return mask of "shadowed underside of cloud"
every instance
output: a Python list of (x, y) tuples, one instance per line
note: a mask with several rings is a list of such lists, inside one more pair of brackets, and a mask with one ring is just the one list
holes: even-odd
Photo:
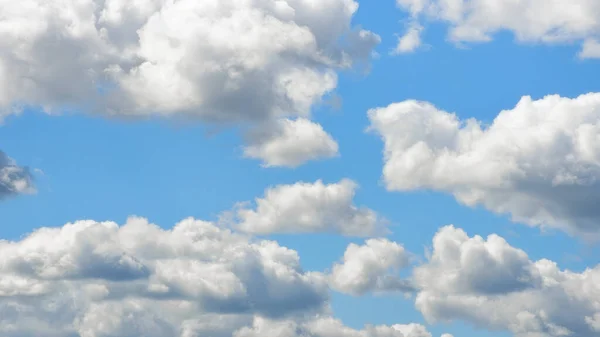
[(474, 119), (460, 120), (455, 114), (442, 111), (429, 103), (410, 100), (369, 111), (372, 130), (380, 134), (385, 143), (383, 178), (388, 189), (398, 191), (429, 189), (452, 193), (459, 202), (470, 206), (481, 205), (497, 213), (508, 213), (517, 221), (532, 225), (547, 226), (590, 237), (600, 234), (600, 163), (600, 93), (591, 93), (571, 99), (554, 95), (537, 100), (524, 96), (512, 110), (501, 111), (490, 126), (486, 126)]
[(33, 184), (33, 177), (28, 168), (18, 166), (15, 161), (7, 156), (4, 152), (0, 151), (0, 200), (20, 194), (31, 193), (35, 191)]
[[(461, 0), (396, 0), (398, 7), (409, 14), (412, 21), (416, 22), (423, 21), (441, 22), (449, 24), (448, 39), (458, 44), (466, 42), (487, 42), (493, 40), (493, 34), (503, 31), (509, 31), (514, 34), (517, 40), (524, 43), (564, 44), (581, 43), (582, 47), (579, 53), (579, 58), (600, 58), (600, 21), (596, 18), (600, 17), (600, 2), (593, 0), (550, 1), (526, 0), (519, 1), (507, 0), (498, 0), (494, 1), (480, 0), (465, 1)], [(398, 51), (406, 51), (408, 45), (408, 51), (413, 50), (420, 44), (419, 32), (409, 27), (405, 37), (399, 40)]]
[(0, 335), (20, 337), (32, 336), (131, 337), (191, 337), (195, 336), (228, 337), (272, 336), (291, 337), (432, 337), (423, 326), (416, 324), (384, 326), (368, 326), (361, 330), (350, 329), (331, 316), (327, 302), (329, 294), (326, 277), (321, 273), (304, 271), (300, 266), (298, 254), (272, 241), (258, 240), (217, 227), (211, 223), (188, 218), (169, 230), (162, 229), (141, 218), (130, 218), (123, 227), (111, 222), (80, 221), (58, 228), (42, 228), (18, 241), (0, 241)]

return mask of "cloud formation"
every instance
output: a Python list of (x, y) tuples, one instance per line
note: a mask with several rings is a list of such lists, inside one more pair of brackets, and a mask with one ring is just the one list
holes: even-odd
[(363, 246), (352, 243), (348, 246), (340, 263), (334, 264), (330, 277), (330, 284), (335, 290), (357, 296), (363, 295), (368, 292), (380, 293), (391, 292), (411, 292), (413, 289), (409, 282), (401, 279), (398, 274), (401, 269), (409, 266), (409, 255), (400, 244), (384, 239), (368, 239)]
[(24, 167), (18, 166), (14, 160), (9, 157), (2, 151), (0, 151), (0, 200), (20, 194), (35, 192), (35, 188), (33, 184), (33, 177), (28, 168)]
[(130, 218), (122, 227), (113, 222), (80, 221), (57, 228), (41, 228), (18, 241), (0, 241), (0, 335), (20, 337), (139, 337), (196, 337), (200, 336), (223, 337), (279, 336), (304, 337), (431, 337), (424, 327), (417, 324), (367, 327), (363, 330), (350, 329), (331, 316), (328, 306), (329, 291), (326, 278), (322, 273), (303, 271), (297, 253), (272, 241), (259, 240), (218, 227), (211, 223), (190, 218), (182, 221), (170, 230), (162, 229), (142, 218)]
[(598, 44), (600, 37), (600, 4), (594, 0), (552, 1), (526, 0), (521, 1), (503, 0), (492, 1), (480, 0), (467, 1), (463, 0), (396, 0), (397, 5), (414, 19), (443, 22), (449, 24), (448, 39), (456, 43), (469, 42), (486, 42), (491, 41), (496, 33), (506, 31), (513, 33), (517, 41), (526, 43), (569, 44), (574, 42), (581, 43), (583, 46), (579, 56), (583, 58), (595, 58), (600, 57), (600, 53), (592, 51), (591, 47)]
[(307, 0), (259, 1), (183, 1), (65, 0), (50, 2), (39, 0), (3, 1), (0, 12), (3, 18), (0, 35), (0, 109), (7, 115), (24, 105), (39, 106), (50, 112), (72, 108), (112, 115), (139, 116), (155, 115), (162, 116), (185, 115), (208, 121), (233, 122), (266, 120), (283, 116), (309, 116), (311, 106), (336, 87), (336, 72), (367, 60), (380, 38), (373, 33), (351, 26), (351, 20), (359, 5), (354, 0), (328, 0), (316, 2)]
[(600, 231), (600, 213), (597, 206), (600, 202), (600, 93), (592, 93), (573, 98), (567, 98), (554, 95), (535, 100), (527, 96), (523, 97), (513, 109), (501, 111), (490, 126), (486, 126), (474, 119), (461, 120), (454, 114), (439, 109), (430, 103), (410, 100), (370, 110), (371, 129), (381, 135), (385, 145), (383, 178), (388, 189), (398, 191), (428, 189), (452, 193), (458, 201), (469, 206), (481, 205), (497, 213), (509, 213), (515, 221), (533, 225), (550, 226), (575, 234), (597, 235)]
[(286, 119), (282, 119), (275, 123), (272, 128), (267, 128), (260, 130), (260, 133), (252, 136), (249, 145), (244, 148), (244, 156), (262, 160), (264, 166), (269, 167), (278, 166), (294, 168), (308, 161), (324, 158), (330, 158), (338, 155), (338, 144), (328, 133), (323, 130), (322, 126), (303, 118), (299, 118), (294, 120)]
[(336, 233), (351, 236), (370, 236), (385, 233), (387, 222), (374, 211), (368, 208), (354, 205), (353, 201), (358, 185), (349, 179), (344, 179), (336, 183), (326, 184), (319, 180), (313, 183), (300, 182), (290, 185), (280, 185), (267, 189), (263, 198), (256, 198), (254, 210), (249, 203), (240, 204), (234, 211), (237, 223), (236, 228), (244, 232), (256, 234), (291, 233)]
[(559, 269), (556, 263), (548, 260), (530, 261), (524, 251), (512, 247), (501, 237), (493, 234), (486, 239), (478, 236), (470, 237), (462, 230), (451, 226), (445, 226), (433, 238), (433, 251), (429, 261), (414, 270), (414, 283), (419, 289), (415, 304), (429, 322), (463, 320), (490, 330), (507, 330), (519, 337), (550, 337), (569, 336), (573, 337), (596, 336), (600, 309), (600, 287), (597, 280), (600, 275), (600, 267), (596, 266), (579, 273)]

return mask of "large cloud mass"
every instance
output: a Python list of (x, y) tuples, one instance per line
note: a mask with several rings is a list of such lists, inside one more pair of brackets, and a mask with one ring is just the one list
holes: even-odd
[(193, 219), (183, 220), (170, 230), (162, 229), (141, 218), (130, 218), (122, 227), (112, 222), (78, 221), (59, 228), (42, 228), (18, 241), (0, 241), (0, 335), (19, 337), (139, 337), (197, 337), (201, 336), (222, 337), (278, 336), (285, 337), (431, 337), (424, 327), (416, 324), (368, 327), (363, 330), (352, 330), (330, 316), (327, 300), (329, 295), (326, 277), (321, 273), (304, 271), (300, 266), (298, 254), (271, 241), (258, 240), (217, 227), (211, 223)]
[(501, 111), (489, 127), (474, 119), (462, 121), (454, 114), (440, 110), (429, 103), (409, 100), (369, 111), (372, 129), (379, 133), (385, 142), (385, 156), (384, 179), (388, 189), (402, 191), (420, 189), (432, 189), (451, 193), (461, 202), (468, 205), (481, 204), (492, 211), (511, 214), (514, 220), (532, 225), (545, 225), (563, 229), (571, 233), (597, 234), (600, 229), (600, 167), (600, 93), (591, 93), (571, 99), (555, 95), (536, 100), (524, 96), (513, 110)]
[(257, 121), (285, 115), (307, 116), (313, 103), (337, 86), (336, 71), (367, 59), (380, 38), (368, 31), (351, 27), (351, 20), (359, 5), (354, 0), (289, 0), (275, 1), (253, 0), (244, 1), (230, 0), (163, 0), (141, 1), (117, 0), (60, 0), (56, 1), (28, 0), (18, 1), (0, 0), (0, 89), (0, 116), (14, 112), (22, 105), (40, 106), (51, 112), (71, 108), (90, 110), (108, 114), (134, 116), (153, 114), (163, 115), (186, 114), (210, 121)]
[(531, 261), (523, 251), (512, 247), (501, 237), (492, 235), (485, 239), (478, 236), (470, 237), (463, 231), (452, 226), (446, 226), (437, 233), (433, 241), (433, 250), (429, 261), (414, 271), (414, 282), (419, 291), (416, 300), (416, 306), (430, 322), (453, 320), (463, 320), (488, 329), (508, 330), (520, 337), (557, 337), (561, 336), (580, 337), (598, 336), (600, 317), (600, 266), (578, 273), (559, 269), (555, 262), (547, 260)]
[(4, 152), (0, 151), (0, 200), (12, 196), (19, 194), (28, 193), (35, 191), (33, 184), (33, 177), (28, 168), (19, 166), (15, 162), (14, 160), (7, 156)]
[(561, 43), (565, 44), (575, 42), (582, 43), (582, 49), (578, 56), (585, 58), (600, 58), (600, 49), (597, 44), (600, 39), (600, 3), (594, 0), (547, 1), (543, 0), (497, 0), (493, 1), (485, 0), (396, 0), (397, 5), (402, 9), (410, 14), (413, 20), (424, 18), (428, 20), (445, 22), (450, 26), (448, 34), (450, 40), (456, 42), (486, 42), (492, 40), (494, 34), (503, 31), (511, 31), (519, 42), (555, 44)]

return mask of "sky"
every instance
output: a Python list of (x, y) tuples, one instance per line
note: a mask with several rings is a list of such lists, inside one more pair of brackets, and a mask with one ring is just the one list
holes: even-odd
[(600, 4), (593, 0), (544, 2), (533, 0), (400, 0), (394, 1), (312, 0), (160, 0), (0, 1), (0, 336), (103, 337), (224, 337), (405, 337), (514, 336), (519, 337), (600, 336), (600, 209)]

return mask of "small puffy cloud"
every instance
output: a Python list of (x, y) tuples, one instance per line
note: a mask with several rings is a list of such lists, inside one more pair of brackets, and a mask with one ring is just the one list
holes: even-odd
[(451, 193), (460, 202), (469, 206), (482, 205), (496, 213), (509, 213), (513, 220), (531, 225), (549, 226), (577, 234), (599, 234), (600, 214), (597, 205), (600, 201), (600, 93), (591, 93), (574, 98), (567, 98), (554, 95), (535, 100), (527, 96), (522, 98), (513, 109), (501, 111), (490, 126), (486, 126), (474, 119), (461, 120), (454, 114), (439, 109), (430, 103), (410, 100), (371, 110), (367, 113), (371, 121), (370, 129), (380, 134), (385, 143), (383, 178), (388, 189), (398, 191), (429, 189)]
[(371, 236), (386, 231), (387, 222), (371, 209), (354, 205), (353, 201), (358, 185), (349, 179), (344, 179), (337, 183), (326, 184), (319, 180), (313, 183), (300, 182), (290, 185), (280, 185), (267, 189), (263, 198), (258, 198), (254, 201), (256, 206), (253, 210), (248, 203), (242, 204), (234, 211), (237, 222), (236, 226), (239, 230), (250, 233), (259, 234), (288, 233), (337, 233), (350, 236)]
[(420, 24), (416, 23), (411, 23), (404, 34), (398, 38), (398, 43), (392, 54), (398, 54), (409, 53), (413, 52), (419, 48), (422, 44), (421, 37), (421, 33), (423, 28)]
[(579, 55), (580, 58), (600, 58), (600, 42), (596, 39), (589, 39), (584, 42), (583, 47)]
[(258, 134), (253, 136), (249, 145), (244, 148), (244, 155), (247, 157), (263, 160), (263, 166), (270, 167), (275, 166), (296, 167), (308, 161), (324, 158), (329, 158), (338, 155), (338, 144), (328, 133), (323, 130), (322, 126), (309, 120), (303, 118), (299, 118), (294, 120), (286, 119), (279, 120), (272, 128), (266, 128)]
[(401, 279), (398, 275), (399, 270), (409, 265), (409, 255), (400, 244), (384, 239), (368, 239), (365, 244), (360, 246), (353, 243), (348, 246), (340, 263), (334, 264), (330, 277), (330, 283), (333, 288), (338, 291), (354, 295), (362, 295), (368, 292), (377, 292), (375, 293), (402, 291), (400, 292), (412, 291), (412, 288), (408, 282)]
[[(398, 7), (407, 12), (412, 18), (445, 23), (449, 25), (448, 37), (453, 42), (487, 42), (493, 39), (494, 34), (503, 31), (511, 31), (519, 42), (523, 42), (553, 44), (579, 42), (586, 44), (600, 37), (600, 6), (596, 0), (550, 1), (526, 0), (521, 1), (505, 0), (490, 1), (484, 0), (463, 1), (439, 0), (396, 0)], [(585, 53), (585, 45), (580, 57), (600, 57), (599, 53)]]
[(556, 263), (548, 260), (531, 261), (523, 250), (512, 247), (498, 235), (491, 235), (485, 240), (479, 236), (470, 237), (462, 230), (450, 225), (439, 230), (433, 240), (433, 251), (427, 262), (414, 270), (413, 283), (418, 290), (416, 306), (429, 322), (461, 320), (492, 330), (507, 330), (519, 337), (550, 337), (569, 336), (574, 337), (595, 336), (600, 309), (600, 287), (597, 280), (600, 275), (600, 267), (596, 266), (579, 273), (559, 269)]
[(20, 194), (36, 192), (33, 183), (33, 177), (28, 168), (24, 167), (18, 166), (14, 160), (7, 156), (4, 152), (0, 151), (0, 200), (2, 199)]
[(268, 120), (276, 116), (308, 116), (310, 107), (337, 86), (337, 72), (367, 60), (380, 39), (376, 34), (350, 25), (359, 4), (352, 0), (324, 0), (317, 3), (311, 0), (249, 1), (195, 1), (64, 0), (56, 3), (40, 0), (2, 1), (0, 15), (3, 19), (0, 33), (0, 116), (17, 111), (24, 105), (41, 107), (48, 112), (77, 109), (117, 116), (142, 117), (150, 115), (165, 116), (182, 115), (207, 121), (232, 123)]

